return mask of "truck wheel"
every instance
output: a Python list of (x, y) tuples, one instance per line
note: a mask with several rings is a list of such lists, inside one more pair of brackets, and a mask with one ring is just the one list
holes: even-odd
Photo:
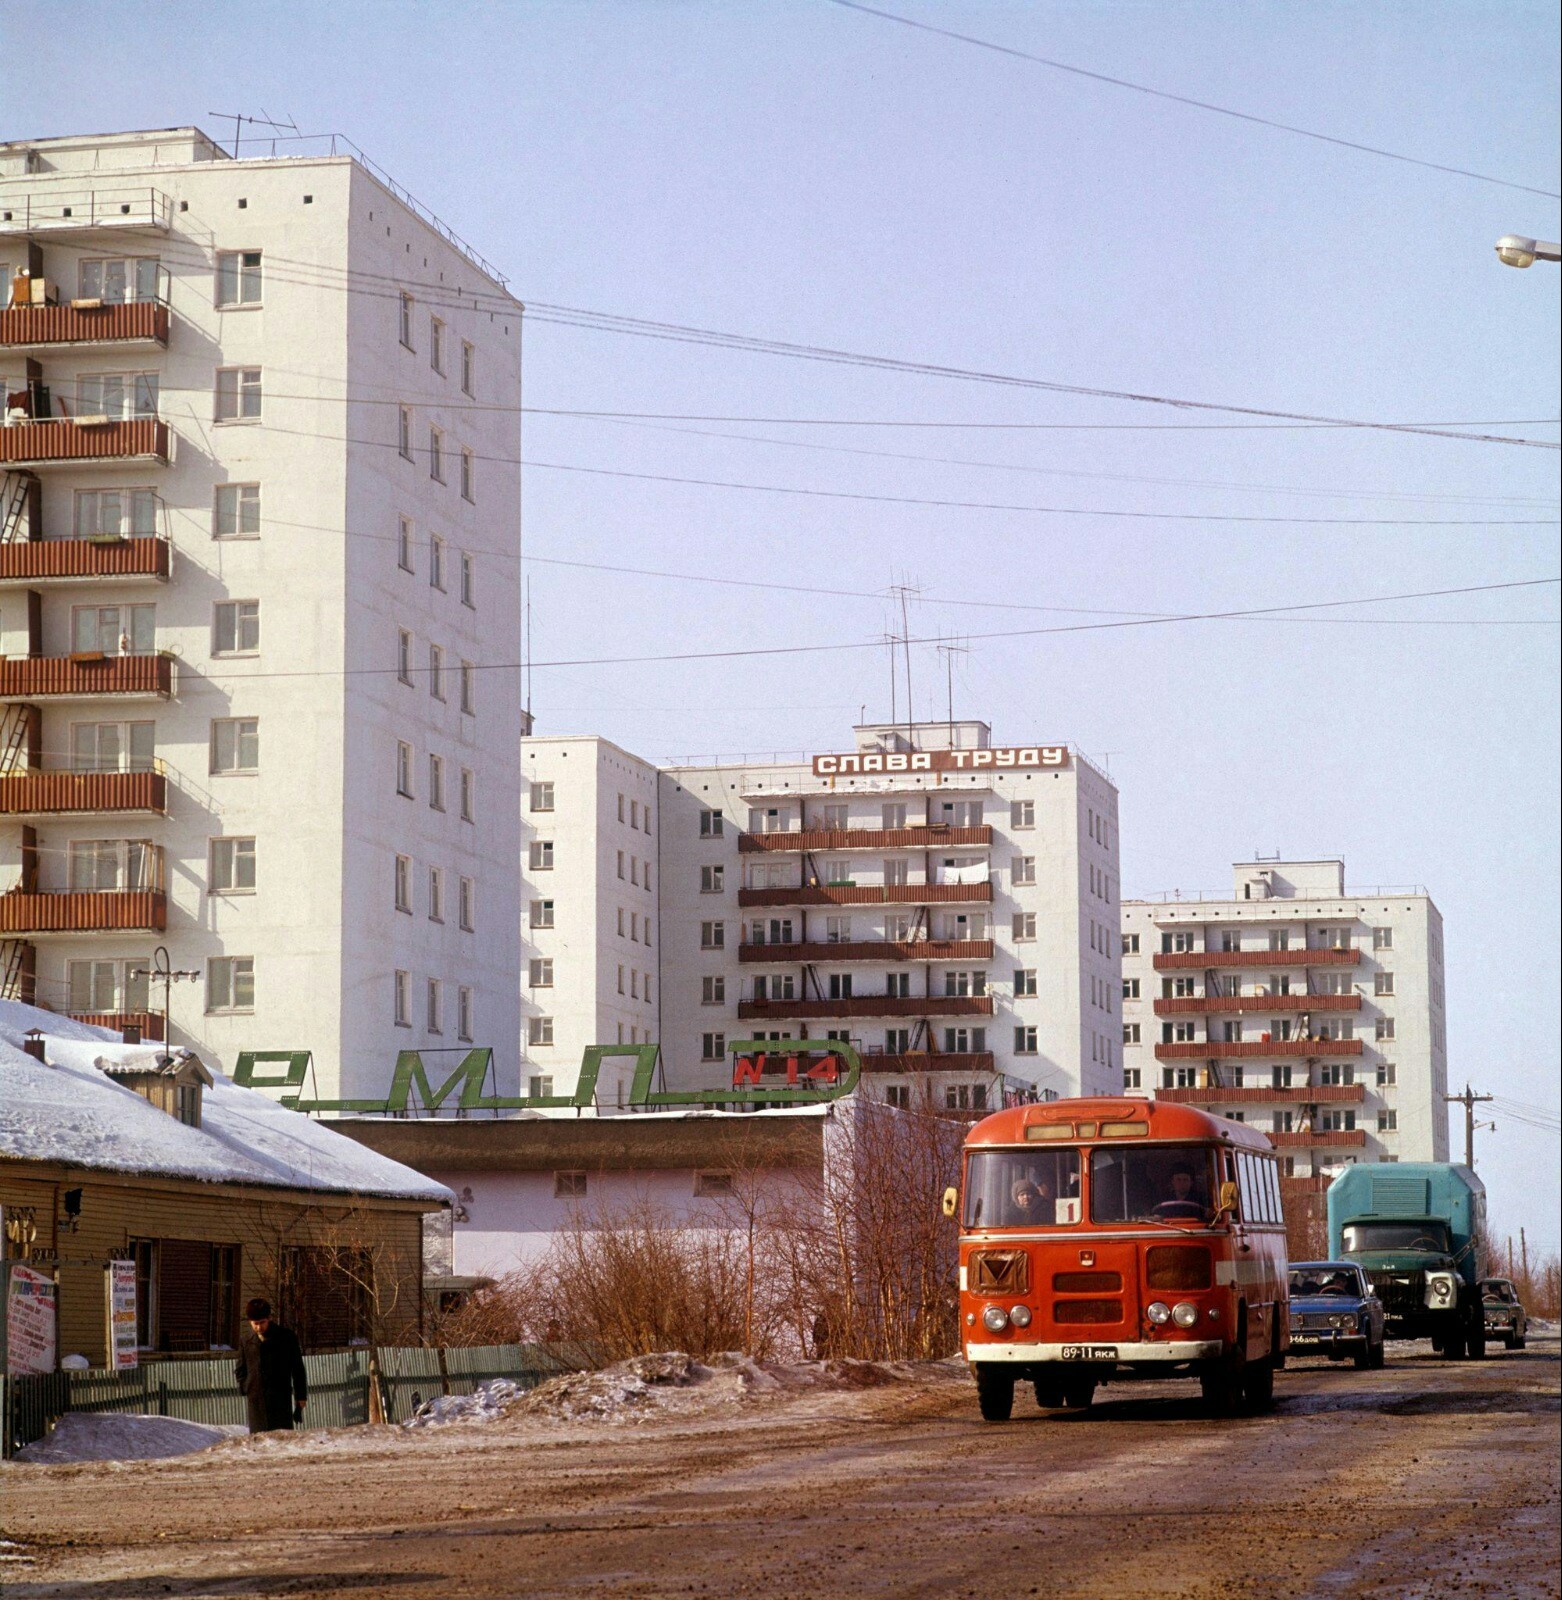
[(1015, 1381), (1011, 1373), (996, 1370), (989, 1364), (979, 1364), (975, 1369), (980, 1412), (984, 1420), (990, 1422), (1007, 1422), (1012, 1415)]
[(1466, 1344), (1466, 1354), (1468, 1359), (1483, 1359), (1486, 1354), (1486, 1340), (1484, 1328), (1469, 1334)]
[(1270, 1411), (1274, 1404), (1274, 1367), (1271, 1360), (1266, 1359), (1260, 1362), (1248, 1363), (1243, 1370), (1241, 1380), (1242, 1397), (1247, 1409), (1255, 1414)]
[(1459, 1360), (1465, 1358), (1466, 1340), (1462, 1332), (1448, 1334), (1444, 1337), (1442, 1353), (1447, 1360)]

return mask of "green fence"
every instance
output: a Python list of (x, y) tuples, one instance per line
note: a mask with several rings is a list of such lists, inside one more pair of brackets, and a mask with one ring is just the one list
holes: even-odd
[[(383, 1415), (388, 1422), (403, 1422), (424, 1402), (442, 1395), (472, 1394), (482, 1382), (503, 1377), (527, 1388), (574, 1364), (542, 1346), (513, 1344), (474, 1348), (368, 1347), (305, 1356), (310, 1395), (305, 1419), (311, 1429), (365, 1424), (370, 1418), (370, 1383), (378, 1381)], [(27, 1377), (0, 1377), (0, 1457), (7, 1457), (45, 1435), (65, 1411), (105, 1411), (168, 1416), (210, 1425), (244, 1426), (247, 1407), (234, 1381), (234, 1355), (217, 1358), (151, 1361), (124, 1373), (94, 1370)]]

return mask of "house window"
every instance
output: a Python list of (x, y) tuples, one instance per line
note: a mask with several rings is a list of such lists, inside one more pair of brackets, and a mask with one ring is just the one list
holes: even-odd
[(410, 981), (408, 972), (398, 970), (393, 973), (393, 1024), (400, 1027), (410, 1027), (409, 990)]
[(699, 827), (700, 837), (717, 837), (722, 836), (724, 828), (724, 815), (718, 810), (704, 809), (700, 812)]
[(475, 912), (474, 908), (475, 890), (474, 879), (463, 876), (459, 878), (458, 895), (459, 927), (464, 931), (475, 931)]
[(1138, 1000), (1141, 996), (1141, 980), (1136, 977), (1122, 980), (1122, 999), (1127, 1000)]
[(259, 305), (262, 300), (263, 276), (262, 251), (224, 251), (217, 254), (216, 304), (218, 308)]
[(552, 987), (554, 982), (554, 964), (552, 958), (532, 958), (529, 964), (530, 987), (534, 988), (545, 987)]
[(554, 1173), (554, 1194), (556, 1198), (572, 1199), (585, 1198), (588, 1192), (588, 1177), (585, 1171), (559, 1171)]
[(126, 537), (156, 537), (159, 503), (155, 489), (127, 489), (82, 490), (75, 493), (73, 528), (75, 537), (84, 539)]
[(702, 980), (702, 1005), (725, 1005), (725, 976), (717, 975), (715, 976), (705, 976)]
[(1122, 955), (1138, 954), (1140, 950), (1140, 935), (1136, 933), (1122, 935)]
[(1390, 996), (1394, 994), (1394, 973), (1386, 971), (1380, 971), (1374, 974), (1374, 993), (1378, 996)]
[(409, 798), (414, 798), (413, 775), (413, 752), (411, 744), (401, 741), (397, 742), (396, 787), (398, 795)]
[(414, 543), (415, 539), (414, 525), (411, 519), (403, 516), (398, 519), (398, 566), (409, 574), (415, 571)]
[(1373, 949), (1379, 951), (1393, 949), (1393, 927), (1374, 927), (1372, 931)]
[(443, 702), (445, 698), (443, 676), (443, 649), (431, 643), (428, 648), (428, 678), (431, 697)]
[(1375, 1036), (1378, 1041), (1392, 1040), (1395, 1036), (1395, 1022), (1393, 1017), (1380, 1017), (1376, 1019)]
[(445, 811), (444, 786), (444, 761), (442, 757), (431, 753), (429, 757), (429, 804), (431, 808), (440, 811)]
[(1035, 857), (1029, 856), (1015, 856), (1011, 862), (1011, 882), (1016, 885), (1033, 885), (1036, 881)]
[(99, 300), (107, 304), (160, 300), (165, 297), (160, 293), (160, 263), (157, 257), (86, 259), (79, 262), (78, 273), (79, 294), (82, 299)]
[(471, 823), (475, 821), (475, 780), (471, 769), (462, 768), (460, 776), (460, 817), (463, 822)]
[(532, 871), (549, 871), (554, 869), (554, 842), (550, 840), (533, 840), (530, 845), (529, 862)]
[(70, 769), (77, 772), (152, 771), (154, 764), (156, 723), (152, 721), (73, 724), (71, 728), (71, 752)]
[(1014, 1030), (1014, 1052), (1021, 1055), (1038, 1053), (1037, 1030), (1034, 1026), (1016, 1026)]
[(529, 808), (533, 812), (552, 812), (555, 808), (555, 785), (551, 782), (533, 782), (530, 786)]
[(1376, 1076), (1377, 1085), (1381, 1087), (1397, 1085), (1397, 1068), (1394, 1062), (1380, 1062), (1377, 1067)]
[(553, 900), (532, 900), (530, 904), (529, 923), (532, 928), (546, 929), (555, 927), (555, 909)]
[(1123, 1043), (1127, 1045), (1138, 1045), (1141, 1041), (1141, 1025), (1137, 1023), (1123, 1025), (1122, 1033)]
[(1035, 997), (1038, 992), (1038, 982), (1037, 969), (1014, 969), (1014, 993), (1016, 997)]
[(458, 1009), (457, 1036), (463, 1042), (471, 1042), (473, 1035), (473, 990), (467, 986), (459, 986), (458, 991)]
[(443, 923), (443, 870), (436, 867), (430, 867), (428, 877), (428, 920), (438, 923)]
[(259, 600), (219, 602), (215, 605), (212, 652), (214, 656), (255, 654), (259, 651), (260, 637)]
[(945, 1052), (959, 1054), (975, 1052), (986, 1052), (986, 1028), (962, 1028), (945, 1028), (943, 1038)]
[(1036, 913), (1014, 913), (1012, 935), (1014, 942), (1030, 942), (1036, 939)]
[(469, 608), (475, 609), (475, 565), (473, 555), (462, 551), (460, 558), (460, 595), (461, 603)]
[(439, 318), (430, 318), (430, 363), (432, 370), (442, 375), (444, 374), (444, 337), (445, 325)]
[(210, 747), (210, 766), (212, 774), (251, 772), (258, 771), (258, 718), (214, 719), (211, 724)]
[(444, 452), (444, 432), (436, 426), (431, 425), (429, 431), (429, 458), (431, 479), (440, 483), (445, 483)]
[(885, 1103), (894, 1108), (905, 1110), (910, 1110), (910, 1091), (907, 1085), (888, 1085), (885, 1091)]
[(148, 1010), (150, 1005), (150, 961), (145, 959), (121, 960), (71, 960), (66, 963), (68, 1012), (79, 1015)]
[(1124, 1091), (1133, 1090), (1138, 1090), (1142, 1088), (1142, 1072), (1139, 1067), (1123, 1068), (1122, 1077)]
[(440, 1034), (442, 1030), (442, 986), (438, 979), (428, 979), (426, 985), (426, 1030), (431, 1034)]
[(209, 1013), (251, 1012), (254, 1008), (254, 959), (248, 956), (211, 957), (207, 962), (206, 1008)]
[(459, 687), (460, 709), (464, 715), (475, 715), (475, 668), (471, 662), (461, 661), (459, 671)]
[(986, 970), (960, 970), (952, 969), (945, 972), (944, 993), (946, 997), (956, 997), (979, 996), (986, 994)]
[(445, 541), (435, 534), (429, 540), (429, 582), (431, 587), (441, 592), (445, 590), (444, 568), (445, 564)]
[(725, 923), (720, 921), (705, 921), (700, 924), (700, 948), (706, 950), (725, 948)]
[(460, 491), (462, 498), (470, 503), (475, 503), (475, 457), (470, 449), (463, 448), (461, 452), (460, 467)]
[(412, 891), (411, 886), (412, 864), (411, 858), (403, 855), (397, 855), (395, 859), (394, 882), (394, 906), (397, 911), (408, 913), (412, 912)]
[(462, 341), (461, 350), (461, 373), (460, 380), (462, 392), (470, 396), (474, 394), (475, 366), (475, 348), (469, 341)]
[(1377, 1112), (1377, 1131), (1381, 1133), (1397, 1131), (1397, 1109), (1384, 1109)]
[(259, 367), (242, 368), (218, 368), (216, 379), (214, 420), (218, 422), (250, 421), (259, 420), (262, 414), (262, 373)]
[(116, 372), (82, 375), (77, 379), (77, 416), (104, 416), (114, 420), (152, 419), (158, 415), (159, 377), (155, 372)]
[(1035, 825), (1035, 805), (1033, 800), (1011, 801), (1010, 827), (1019, 830), (1032, 829)]
[(703, 866), (701, 870), (700, 893), (717, 894), (724, 892), (724, 866), (718, 864)]
[(399, 628), (398, 636), (397, 677), (403, 685), (412, 686), (413, 682), (412, 651), (413, 647), (413, 637), (410, 631)]
[(553, 1079), (551, 1075), (531, 1075), (528, 1079), (528, 1096), (533, 1099), (543, 1099), (551, 1097), (553, 1093)]
[(723, 1059), (726, 1053), (726, 1042), (724, 1033), (716, 1032), (702, 1033), (702, 1061), (717, 1061)]
[(252, 837), (212, 838), (209, 847), (209, 892), (231, 894), (253, 894), (256, 887), (256, 840)]
[(412, 408), (403, 405), (398, 408), (398, 453), (408, 461), (413, 461), (413, 446), (412, 442), (413, 424)]
[(155, 606), (150, 604), (130, 605), (76, 606), (71, 611), (73, 653), (107, 655), (152, 654), (156, 649)]
[(528, 1019), (528, 1044), (535, 1047), (551, 1046), (554, 1041), (554, 1019), (550, 1016), (535, 1016)]
[(399, 299), (399, 335), (400, 343), (409, 350), (413, 349), (413, 298), (409, 293), (401, 292)]

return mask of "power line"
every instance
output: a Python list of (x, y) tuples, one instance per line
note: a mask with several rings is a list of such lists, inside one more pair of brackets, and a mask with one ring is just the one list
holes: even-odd
[(1551, 198), (1562, 198), (1555, 192), (1322, 133), (1090, 70), (878, 9), (855, 0), (833, 0), (838, 5), (922, 32), (929, 33), (1083, 78), (1357, 152)]

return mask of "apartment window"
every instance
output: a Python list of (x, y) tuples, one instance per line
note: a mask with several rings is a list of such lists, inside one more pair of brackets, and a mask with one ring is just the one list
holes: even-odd
[(400, 517), (398, 521), (398, 566), (409, 574), (415, 571), (414, 543), (415, 539), (414, 524), (410, 518)]
[(1324, 1062), (1319, 1065), (1319, 1084), (1327, 1086), (1346, 1086), (1354, 1084), (1355, 1079), (1354, 1066), (1348, 1063), (1332, 1062)]
[(399, 795), (409, 798), (414, 798), (413, 775), (413, 752), (411, 744), (401, 741), (397, 742), (396, 790)]
[(1016, 997), (1035, 997), (1038, 992), (1037, 969), (1014, 969), (1014, 993)]
[(410, 1003), (409, 999), (410, 981), (408, 972), (398, 970), (393, 973), (393, 1024), (400, 1027), (410, 1027)]
[(530, 785), (529, 808), (532, 812), (552, 812), (555, 808), (555, 785), (551, 782), (534, 782)]
[(1021, 830), (1035, 828), (1035, 804), (1033, 800), (1011, 801), (1010, 813), (1010, 824), (1012, 829)]
[(458, 903), (459, 927), (464, 931), (470, 932), (475, 930), (474, 900), (475, 888), (473, 879), (461, 875), (458, 884)]
[(1377, 1131), (1381, 1133), (1397, 1131), (1397, 1109), (1384, 1109), (1377, 1112)]
[(475, 609), (475, 565), (473, 555), (462, 551), (460, 558), (460, 595), (461, 603), (469, 608)]
[(631, 998), (640, 999), (639, 982), (639, 972), (635, 969), (630, 969), (630, 984)]
[(705, 921), (700, 924), (700, 947), (705, 950), (725, 948), (725, 923), (718, 921)]
[(400, 682), (410, 687), (413, 683), (413, 670), (412, 663), (413, 637), (410, 631), (403, 629), (398, 629), (397, 677)]
[(985, 1026), (971, 1028), (945, 1028), (943, 1036), (945, 1053), (984, 1053), (987, 1048), (986, 1031)]
[(66, 963), (67, 985), (67, 1009), (74, 1014), (87, 1014), (147, 1010), (150, 1005), (150, 961), (145, 959), (122, 960), (71, 960)]
[(1142, 1089), (1142, 1072), (1139, 1067), (1123, 1068), (1122, 1077), (1123, 1087), (1125, 1091)]
[(460, 460), (460, 493), (463, 499), (471, 503), (475, 503), (475, 457), (470, 449), (462, 448)]
[(430, 317), (430, 363), (432, 370), (442, 375), (444, 374), (444, 336), (445, 326), (441, 319)]
[(461, 350), (461, 373), (460, 380), (462, 391), (470, 396), (474, 394), (475, 364), (475, 348), (469, 341), (462, 341)]
[(397, 911), (411, 914), (412, 909), (412, 890), (411, 886), (412, 862), (410, 857), (398, 854), (395, 858), (394, 877), (394, 906)]
[(1319, 948), (1352, 949), (1351, 930), (1347, 927), (1331, 929), (1326, 928), (1319, 930)]
[(220, 602), (215, 605), (214, 614), (212, 652), (214, 656), (247, 655), (258, 653), (260, 643), (260, 604), (258, 600)]
[(530, 845), (529, 862), (532, 871), (548, 871), (554, 869), (554, 842), (550, 840), (533, 840)]
[(1222, 1041), (1229, 1043), (1239, 1043), (1243, 1041), (1244, 1033), (1244, 1026), (1241, 1019), (1223, 1021), (1222, 1028)]
[(1374, 974), (1374, 992), (1376, 996), (1392, 996), (1395, 992), (1394, 973), (1386, 971), (1380, 971)]
[(828, 999), (837, 1000), (853, 997), (853, 974), (849, 973), (832, 973), (828, 975)]
[(429, 804), (431, 808), (441, 812), (445, 810), (444, 783), (444, 758), (430, 753), (429, 760)]
[(429, 540), (429, 582), (431, 587), (441, 592), (445, 591), (445, 540), (435, 534)]
[(1036, 913), (1015, 913), (1013, 917), (1012, 934), (1014, 942), (1030, 942), (1036, 939)]
[(632, 799), (629, 804), (629, 826), (634, 830), (639, 831), (639, 815), (640, 811), (639, 802)]
[(1016, 1026), (1014, 1030), (1014, 1054), (1038, 1054), (1037, 1030), (1035, 1026)]
[(1376, 1080), (1379, 1087), (1393, 1086), (1397, 1084), (1397, 1068), (1394, 1062), (1380, 1062), (1377, 1067)]
[(1393, 1017), (1380, 1017), (1376, 1019), (1375, 1036), (1378, 1041), (1392, 1040), (1395, 1036), (1395, 1022)]
[(554, 1173), (554, 1197), (573, 1199), (586, 1197), (588, 1190), (588, 1179), (585, 1171), (562, 1171)]
[(71, 770), (80, 772), (151, 771), (154, 765), (155, 721), (72, 724), (71, 729)]
[(211, 1013), (254, 1011), (254, 959), (248, 956), (211, 957), (207, 962), (206, 1009)]
[(429, 1033), (437, 1035), (442, 1033), (442, 986), (438, 979), (428, 979), (426, 985), (426, 1028)]
[(403, 291), (399, 298), (399, 335), (400, 343), (409, 350), (413, 349), (413, 296)]
[(80, 260), (78, 271), (79, 294), (82, 299), (96, 299), (108, 304), (164, 299), (160, 292), (160, 262), (157, 257), (125, 258)]
[(724, 976), (717, 975), (702, 977), (702, 1005), (725, 1005), (726, 1001)]
[(885, 1090), (885, 1103), (894, 1108), (905, 1110), (910, 1110), (910, 1091), (907, 1085), (888, 1085)]
[(79, 417), (102, 416), (115, 420), (152, 419), (158, 415), (159, 378), (156, 372), (117, 372), (80, 375), (77, 382), (77, 413)]
[(987, 991), (985, 970), (949, 970), (945, 972), (944, 992), (946, 997), (984, 996)]
[(444, 439), (443, 430), (432, 424), (429, 429), (429, 467), (431, 480), (441, 483), (445, 483), (444, 450)]
[(1140, 935), (1136, 933), (1122, 935), (1122, 955), (1138, 954), (1140, 950)]
[(538, 929), (549, 929), (555, 926), (555, 903), (551, 900), (534, 900), (530, 902), (530, 927)]
[(1372, 931), (1373, 949), (1379, 951), (1393, 949), (1393, 927), (1374, 927)]
[(528, 1096), (533, 1099), (539, 1099), (551, 1097), (553, 1093), (553, 1079), (551, 1075), (533, 1075), (528, 1077)]
[(724, 865), (716, 864), (701, 867), (700, 892), (708, 894), (724, 893)]
[[(882, 881), (886, 887), (903, 887), (909, 884), (909, 861), (885, 858), (882, 863)], [(851, 884), (853, 880), (851, 863), (845, 858), (826, 859), (823, 865), (825, 882), (829, 884)]]
[(408, 461), (413, 460), (413, 446), (412, 442), (413, 426), (413, 418), (412, 409), (408, 406), (403, 405), (398, 408), (398, 444), (399, 454)]
[(71, 613), (73, 653), (106, 655), (149, 654), (156, 649), (155, 606), (150, 604), (130, 605), (76, 606)]
[(253, 894), (256, 888), (256, 840), (252, 837), (226, 837), (211, 839), (209, 847), (209, 867), (208, 876), (209, 892), (229, 894)]
[(73, 529), (76, 538), (156, 537), (159, 504), (156, 492), (150, 488), (77, 491), (75, 495)]
[(460, 709), (464, 715), (475, 715), (475, 669), (472, 663), (462, 660), (459, 669), (459, 687)]
[(258, 718), (232, 718), (212, 720), (210, 739), (210, 766), (212, 774), (251, 772), (258, 771)]
[(462, 768), (460, 775), (460, 817), (463, 822), (471, 823), (475, 821), (475, 780), (471, 769)]
[(533, 1016), (528, 1019), (528, 1044), (535, 1047), (551, 1046), (554, 1042), (554, 1019), (550, 1016)]
[(1011, 882), (1015, 885), (1033, 885), (1036, 881), (1035, 857), (1029, 856), (1014, 856), (1011, 862)]
[(428, 648), (428, 677), (430, 696), (442, 702), (445, 698), (443, 674), (443, 649), (431, 643)]
[(545, 987), (552, 987), (554, 982), (554, 964), (552, 958), (533, 958), (529, 964), (530, 987), (534, 988)]
[(704, 809), (700, 812), (699, 827), (700, 837), (718, 837), (722, 835), (724, 830), (724, 815), (718, 810)]
[(263, 278), (262, 251), (224, 251), (217, 254), (216, 306), (220, 308), (260, 305), (262, 298)]
[(1137, 1023), (1123, 1024), (1122, 1037), (1124, 1045), (1138, 1045), (1141, 1041), (1141, 1025)]
[(467, 986), (459, 986), (458, 991), (458, 1007), (457, 1036), (463, 1042), (470, 1042), (473, 1037), (473, 990)]
[(943, 819), (955, 827), (963, 828), (981, 826), (983, 819), (983, 803), (979, 800), (945, 801), (942, 806)]
[(214, 417), (217, 422), (249, 421), (260, 420), (262, 413), (262, 373), (259, 367), (218, 368), (216, 376), (215, 406)]

